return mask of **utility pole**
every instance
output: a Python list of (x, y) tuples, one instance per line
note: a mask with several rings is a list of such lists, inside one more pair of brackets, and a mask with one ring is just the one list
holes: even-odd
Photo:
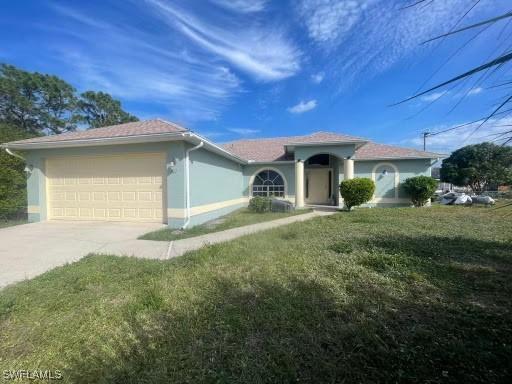
[(427, 131), (422, 133), (423, 139), (423, 151), (426, 151), (426, 139), (429, 135), (430, 137), (430, 132)]

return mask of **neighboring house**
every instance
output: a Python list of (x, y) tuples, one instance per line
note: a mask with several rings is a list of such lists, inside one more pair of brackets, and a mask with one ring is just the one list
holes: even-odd
[(438, 183), (437, 191), (441, 191), (446, 192), (446, 191), (450, 191), (454, 188), (453, 184), (441, 181), (440, 173), (441, 169), (440, 167), (432, 167), (431, 172), (431, 177), (433, 177)]
[(276, 196), (290, 200), (299, 208), (309, 204), (342, 205), (338, 190), (340, 180), (367, 176), (376, 182), (375, 196), (369, 205), (393, 206), (409, 204), (409, 200), (400, 187), (400, 183), (408, 177), (431, 174), (431, 167), (441, 155), (404, 148), (378, 144), (357, 137), (318, 131), (312, 135), (235, 141), (224, 145), (218, 145), (178, 125), (161, 120), (150, 120), (31, 139), (2, 144), (9, 152), (26, 157), (28, 178), (28, 212), (30, 221), (55, 220), (151, 221), (165, 223), (174, 228), (196, 225), (246, 205), (252, 195)]

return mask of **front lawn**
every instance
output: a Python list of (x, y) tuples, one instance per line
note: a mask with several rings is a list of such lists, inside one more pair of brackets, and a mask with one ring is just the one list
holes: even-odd
[(220, 218), (191, 228), (184, 231), (171, 229), (166, 228), (148, 233), (138, 238), (145, 240), (168, 241), (176, 240), (193, 237), (210, 233), (243, 226), (287, 217), (311, 212), (311, 209), (306, 209), (287, 212), (273, 212), (257, 213), (249, 211), (247, 208), (242, 208)]
[(65, 382), (140, 383), (334, 383), (510, 383), (512, 346), (512, 215), (504, 209), (478, 209), (459, 207), (435, 207), (427, 209), (362, 209), (314, 219), (244, 237), (231, 242), (209, 246), (176, 259), (163, 261), (95, 255), (0, 291), (0, 372), (6, 369), (62, 369)]

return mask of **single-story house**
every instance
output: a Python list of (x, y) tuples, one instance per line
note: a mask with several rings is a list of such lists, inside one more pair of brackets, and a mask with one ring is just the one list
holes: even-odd
[(240, 140), (220, 145), (174, 123), (156, 119), (11, 142), (1, 145), (8, 153), (25, 157), (28, 177), (28, 213), (30, 221), (55, 220), (145, 221), (166, 223), (173, 228), (196, 225), (246, 205), (251, 196), (275, 196), (292, 201), (298, 209), (308, 205), (344, 205), (337, 189), (341, 180), (356, 177), (366, 177), (375, 180), (377, 190), (369, 206), (393, 206), (410, 204), (400, 185), (401, 181), (413, 176), (431, 174), (431, 167), (441, 155), (417, 150), (375, 143), (362, 138), (327, 132), (318, 132), (303, 136)]

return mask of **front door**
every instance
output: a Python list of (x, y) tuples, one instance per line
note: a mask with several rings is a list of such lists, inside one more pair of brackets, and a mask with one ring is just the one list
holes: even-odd
[(330, 192), (329, 188), (330, 182), (330, 170), (322, 168), (323, 169), (310, 169), (306, 170), (306, 200), (305, 198), (307, 204), (329, 204), (330, 200)]

